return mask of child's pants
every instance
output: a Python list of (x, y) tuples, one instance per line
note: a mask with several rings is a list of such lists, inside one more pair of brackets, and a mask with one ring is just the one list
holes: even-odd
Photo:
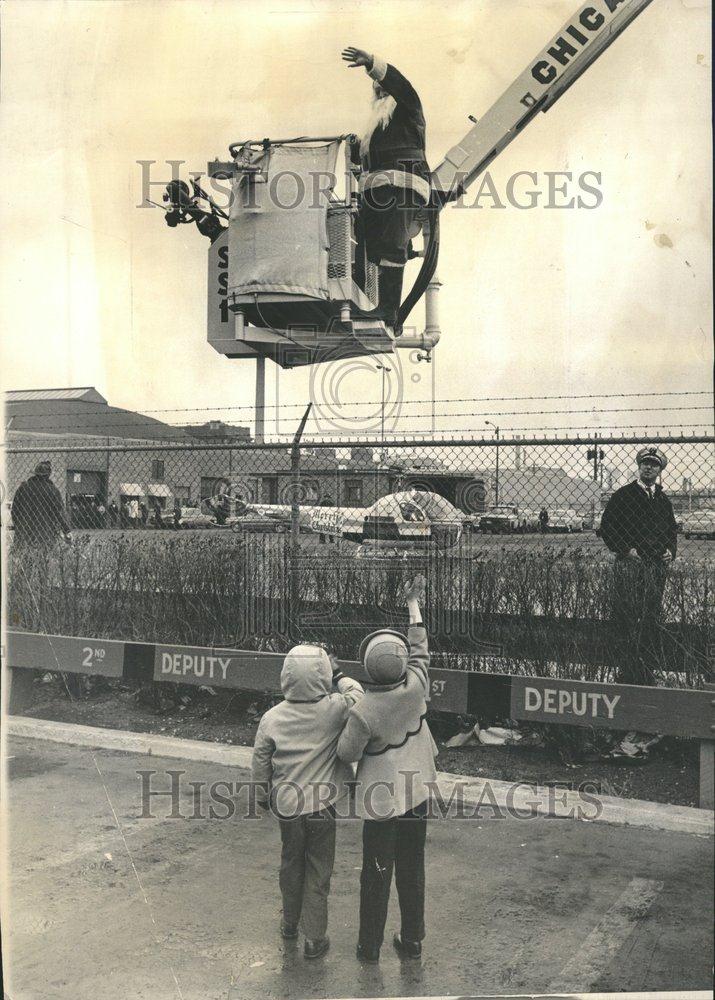
[(281, 863), (279, 881), (283, 903), (283, 921), (289, 925), (298, 925), (307, 939), (316, 940), (325, 937), (328, 920), (328, 898), (334, 862), (336, 828), (335, 811), (332, 805), (321, 811), (279, 821), (282, 842)]
[(361, 880), (359, 943), (368, 950), (379, 949), (383, 941), (392, 879), (394, 870), (401, 915), (401, 935), (403, 940), (414, 942), (422, 940), (425, 935), (424, 916), (425, 894), (425, 850), (428, 804), (427, 800), (403, 815), (388, 820), (363, 820), (363, 859)]

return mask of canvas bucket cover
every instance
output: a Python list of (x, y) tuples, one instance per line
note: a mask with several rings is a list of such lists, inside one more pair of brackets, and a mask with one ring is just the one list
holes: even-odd
[(258, 154), (254, 161), (268, 177), (264, 184), (244, 175), (234, 180), (229, 229), (229, 265), (228, 294), (294, 294), (323, 299), (328, 299), (328, 251), (327, 212), (330, 183), (327, 178), (334, 178), (339, 141), (319, 146), (303, 147), (298, 145), (272, 146)]

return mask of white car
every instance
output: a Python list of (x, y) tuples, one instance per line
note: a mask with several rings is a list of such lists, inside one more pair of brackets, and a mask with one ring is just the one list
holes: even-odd
[(583, 531), (583, 519), (574, 509), (557, 509), (549, 512), (549, 520), (547, 526), (547, 531), (573, 533)]
[(182, 528), (211, 528), (217, 526), (215, 516), (198, 507), (182, 507), (180, 524)]
[(484, 533), (489, 533), (493, 534), (521, 532), (529, 530), (529, 523), (527, 515), (516, 506), (503, 504), (492, 507), (485, 513), (480, 516), (479, 521), (480, 530)]
[(681, 515), (682, 526), (682, 530), (686, 538), (715, 538), (715, 510), (709, 509), (686, 512)]

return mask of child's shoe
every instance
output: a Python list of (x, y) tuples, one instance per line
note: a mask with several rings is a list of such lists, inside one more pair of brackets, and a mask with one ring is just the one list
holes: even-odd
[(380, 948), (370, 948), (361, 944), (358, 944), (356, 950), (356, 956), (358, 960), (367, 963), (375, 963), (379, 962), (380, 954)]
[(304, 957), (307, 959), (316, 959), (325, 954), (328, 950), (330, 945), (330, 941), (328, 936), (321, 939), (312, 940), (306, 939), (304, 947)]
[(417, 959), (421, 957), (422, 949), (420, 941), (411, 941), (403, 940), (400, 934), (395, 934), (393, 938), (393, 945), (401, 958), (412, 959)]

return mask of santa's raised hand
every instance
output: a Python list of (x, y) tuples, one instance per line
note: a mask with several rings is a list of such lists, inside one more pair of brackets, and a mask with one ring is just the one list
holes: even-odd
[(348, 47), (342, 51), (342, 59), (349, 64), (348, 68), (357, 68), (363, 66), (369, 69), (372, 65), (373, 58), (371, 54), (363, 50), (353, 47)]

